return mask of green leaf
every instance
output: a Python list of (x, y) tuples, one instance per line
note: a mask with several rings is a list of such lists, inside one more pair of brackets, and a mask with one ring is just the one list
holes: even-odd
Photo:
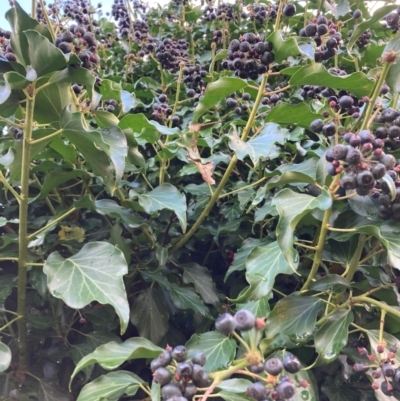
[(199, 294), (204, 302), (215, 305), (219, 304), (219, 298), (216, 290), (215, 285), (209, 272), (206, 267), (200, 265), (194, 262), (181, 265), (184, 269), (183, 278), (183, 282), (186, 284), (193, 283), (197, 293)]
[[(279, 274), (293, 274), (293, 270), (286, 259), (279, 244), (277, 241), (263, 246), (257, 246), (250, 251), (246, 261), (246, 279), (250, 285), (250, 288), (244, 290), (234, 302), (242, 302), (245, 300), (257, 300), (270, 295), (275, 282), (275, 277)], [(297, 268), (297, 262), (292, 266)]]
[(128, 273), (125, 257), (119, 249), (108, 243), (102, 242), (92, 242), (84, 245), (82, 249), (72, 257), (65, 259), (57, 252), (50, 254), (45, 263), (43, 270), (48, 278), (48, 287), (50, 292), (54, 297), (62, 299), (69, 307), (76, 309), (81, 309), (93, 301), (97, 301), (102, 304), (109, 304), (113, 306), (120, 319), (121, 333), (125, 333), (129, 320), (129, 306), (122, 276)]
[(336, 385), (322, 385), (321, 391), (328, 397), (329, 401), (351, 401), (363, 399), (361, 397), (361, 393), (357, 390), (351, 387), (351, 385), (343, 385), (345, 384), (340, 385), (334, 384)]
[(175, 306), (179, 309), (190, 309), (199, 314), (205, 316), (209, 315), (209, 311), (193, 288), (175, 284), (170, 284), (168, 287), (171, 298)]
[(324, 305), (322, 300), (316, 297), (295, 295), (283, 298), (278, 302), (268, 317), (268, 322), (266, 326), (265, 337), (270, 340), (282, 333), (296, 344), (303, 344), (307, 342), (313, 334), (315, 328), (317, 316), (320, 310)]
[(190, 22), (196, 22), (203, 12), (201, 6), (197, 6), (185, 12), (185, 21)]
[(226, 368), (234, 359), (236, 352), (236, 341), (215, 331), (213, 332), (208, 332), (201, 334), (194, 334), (185, 345), (188, 351), (189, 357), (191, 357), (198, 352), (203, 352), (206, 356), (206, 362), (204, 369), (208, 372), (214, 372)]
[[(400, 63), (398, 57), (395, 62), (390, 66), (388, 73), (385, 79), (386, 83), (390, 87), (391, 91), (396, 93), (400, 93)], [(400, 37), (397, 36), (390, 40), (387, 44), (383, 52), (383, 54), (391, 50), (397, 53), (400, 51)]]
[(113, 341), (100, 346), (93, 352), (83, 358), (76, 366), (70, 380), (70, 384), (77, 373), (86, 367), (98, 363), (103, 368), (107, 370), (112, 370), (117, 368), (122, 364), (127, 361), (135, 359), (154, 358), (158, 356), (163, 350), (163, 349), (155, 345), (147, 339), (139, 337), (133, 337), (120, 344)]
[[(4, 77), (10, 88), (15, 90), (16, 89), (25, 89), (32, 82), (22, 75), (14, 71), (10, 72), (4, 73)], [(6, 99), (3, 98), (5, 102)]]
[(302, 54), (295, 37), (290, 37), (283, 39), (282, 31), (278, 30), (273, 32), (268, 36), (267, 41), (273, 44), (273, 53), (275, 57), (275, 61), (281, 61), (286, 59), (289, 57), (293, 57), (298, 56)]
[(221, 391), (218, 393), (218, 398), (221, 398), (226, 401), (248, 401), (252, 400), (251, 398), (244, 395), (239, 394), (232, 392), (233, 390), (231, 387), (230, 391)]
[(0, 104), (4, 104), (9, 98), (12, 92), (10, 84), (6, 81), (0, 80)]
[(284, 253), (286, 259), (293, 267), (295, 263), (297, 263), (298, 255), (295, 253), (292, 245), (293, 241), (294, 231), (299, 221), (307, 214), (316, 209), (325, 210), (332, 206), (332, 200), (331, 196), (327, 190), (323, 189), (321, 194), (317, 197), (313, 197), (309, 195), (297, 193), (289, 189), (283, 189), (273, 198), (272, 205), (275, 205), (280, 217), (276, 230), (277, 240)]
[(368, 78), (363, 72), (357, 72), (344, 76), (333, 75), (329, 73), (323, 64), (318, 63), (314, 63), (314, 65), (309, 65), (302, 68), (292, 76), (289, 82), (292, 85), (307, 85), (305, 84), (327, 86), (334, 89), (339, 89), (346, 90), (352, 93), (356, 96), (361, 97), (367, 95), (369, 95), (374, 86), (374, 82)]
[(247, 82), (241, 79), (237, 78), (226, 77), (222, 77), (216, 81), (208, 84), (204, 97), (199, 103), (197, 107), (195, 108), (193, 116), (193, 122), (197, 122), (201, 116), (205, 113), (221, 100), (225, 100), (226, 97), (230, 94), (244, 88), (248, 86)]
[(95, 120), (96, 122), (100, 128), (105, 128), (111, 125), (113, 125), (118, 126), (120, 121), (114, 114), (106, 111), (100, 110), (96, 110), (95, 115)]
[(257, 317), (266, 317), (269, 315), (270, 311), (269, 298), (270, 300), (271, 296), (267, 296), (255, 301), (250, 301), (245, 303), (241, 303), (237, 304), (237, 308), (238, 310), (245, 309), (250, 311)]
[(143, 194), (137, 194), (139, 203), (148, 214), (165, 209), (173, 211), (177, 216), (181, 226), (183, 233), (185, 233), (187, 224), (187, 216), (186, 214), (187, 208), (185, 195), (179, 191), (176, 187), (168, 183), (164, 183), (147, 193)]
[(139, 383), (144, 383), (141, 378), (130, 372), (121, 370), (119, 371), (113, 372), (100, 376), (90, 383), (85, 385), (82, 389), (78, 397), (77, 401), (98, 401), (102, 399), (112, 401), (117, 401), (129, 390), (130, 395), (134, 395), (139, 388)]
[(237, 378), (235, 379), (230, 379), (224, 380), (216, 386), (216, 389), (236, 393), (246, 393), (247, 387), (248, 387), (253, 383), (247, 379), (243, 379)]
[(327, 11), (330, 11), (335, 17), (336, 18), (346, 15), (349, 11), (350, 13), (351, 9), (350, 4), (348, 0), (337, 0), (335, 5), (331, 5), (328, 1), (324, 2), (324, 5)]
[(154, 401), (160, 401), (161, 399), (161, 388), (160, 384), (154, 381), (153, 380), (151, 387), (151, 400)]
[(397, 5), (389, 5), (383, 6), (378, 8), (375, 12), (371, 18), (359, 24), (354, 30), (347, 45), (348, 52), (351, 52), (351, 50), (358, 39), (367, 29), (372, 27), (375, 23), (382, 19), (385, 16), (392, 11), (396, 9)]
[(338, 357), (342, 349), (346, 344), (348, 340), (348, 327), (353, 321), (354, 317), (351, 310), (345, 309), (347, 310), (340, 310), (334, 311), (316, 333), (314, 339), (316, 352), (318, 352), (319, 356), (317, 360), (317, 366), (331, 363)]
[(28, 45), (30, 64), (36, 72), (38, 78), (39, 78), (51, 72), (63, 69), (68, 65), (66, 58), (62, 52), (52, 43), (45, 37), (35, 30), (26, 30), (24, 33), (27, 39)]
[[(92, 130), (88, 130), (83, 126), (81, 113), (70, 113), (66, 107), (62, 115), (60, 123), (64, 136), (70, 140), (84, 156), (91, 166), (95, 174), (102, 177), (109, 192), (113, 193), (116, 187), (120, 181), (124, 172), (125, 160), (128, 151), (126, 137), (118, 127), (110, 127), (106, 129)], [(115, 175), (115, 179), (111, 169), (111, 165), (109, 160), (111, 160)]]
[(281, 103), (274, 107), (268, 114), (266, 120), (268, 122), (274, 122), (278, 124), (295, 124), (299, 126), (304, 128), (309, 129), (311, 122), (316, 119), (320, 118), (320, 114), (314, 113), (311, 109), (307, 103), (302, 102), (297, 104)]
[(322, 291), (331, 290), (335, 292), (340, 292), (350, 287), (350, 283), (344, 278), (338, 275), (334, 274), (330, 274), (322, 277), (317, 280), (311, 284), (310, 289), (311, 290), (319, 292)]
[[(3, 305), (6, 299), (12, 292), (14, 285), (14, 283), (17, 281), (17, 277), (10, 274), (0, 275), (0, 305)], [(2, 226), (1, 223), (0, 226)]]
[(19, 4), (18, 2), (15, 2), (15, 7), (7, 11), (6, 18), (10, 24), (12, 29), (11, 44), (13, 51), (16, 54), (18, 62), (22, 64), (26, 67), (30, 64), (28, 42), (24, 32), (27, 30), (35, 30), (41, 34), (49, 40), (52, 40), (51, 35), (46, 25), (44, 24), (40, 24), (37, 20), (30, 17)]
[(53, 83), (40, 90), (36, 96), (34, 117), (39, 123), (44, 124), (58, 122), (66, 107), (70, 106), (72, 110), (75, 110), (75, 106), (71, 106), (74, 104), (70, 89), (70, 84), (66, 83)]
[(245, 270), (245, 266), (246, 260), (251, 250), (261, 243), (261, 240), (257, 239), (249, 238), (242, 242), (241, 246), (235, 254), (233, 262), (229, 268), (225, 276), (224, 280), (225, 282), (231, 273), (238, 271)]
[(0, 372), (4, 372), (5, 371), (9, 368), (11, 361), (12, 357), (10, 348), (5, 344), (1, 342), (0, 343)]
[(280, 152), (278, 147), (274, 143), (283, 143), (287, 131), (280, 128), (280, 126), (274, 123), (267, 123), (259, 135), (246, 142), (242, 141), (233, 129), (229, 136), (229, 146), (235, 153), (239, 160), (243, 160), (247, 154), (255, 165), (258, 162), (260, 158), (266, 158), (273, 159), (279, 156)]
[(42, 186), (40, 195), (38, 199), (44, 199), (49, 193), (60, 185), (73, 179), (77, 177), (87, 177), (88, 175), (87, 171), (76, 169), (78, 170), (66, 171), (53, 171), (46, 175)]
[(160, 137), (159, 135), (172, 135), (180, 133), (178, 128), (169, 128), (160, 124), (155, 121), (149, 121), (144, 114), (130, 114), (121, 119), (119, 124), (119, 128), (124, 130), (127, 129), (131, 129), (133, 132), (136, 138), (141, 138), (142, 136), (146, 138), (145, 143), (149, 143), (154, 144)]
[(131, 322), (138, 328), (139, 335), (150, 340), (155, 343), (159, 343), (162, 338), (168, 330), (169, 326), (169, 313), (164, 295), (160, 289), (156, 287), (150, 287), (140, 293), (133, 303), (131, 311)]

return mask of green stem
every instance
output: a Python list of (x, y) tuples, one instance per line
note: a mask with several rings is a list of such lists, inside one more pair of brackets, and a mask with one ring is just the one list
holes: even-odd
[(367, 240), (367, 236), (362, 234), (361, 236), (360, 234), (358, 245), (353, 257), (348, 271), (345, 277), (349, 283), (350, 282), (351, 282), (357, 269), (359, 266), (361, 258), (365, 243)]
[(366, 112), (363, 118), (363, 122), (361, 127), (360, 130), (365, 130), (368, 126), (369, 120), (371, 117), (375, 104), (380, 92), (380, 90), (384, 82), (391, 65), (391, 63), (387, 62), (383, 65), (383, 69), (377, 82), (374, 88), (373, 93), (370, 99), (367, 107)]
[(283, 9), (283, 4), (284, 0), (280, 0), (275, 23), (274, 30), (275, 32), (279, 30), (281, 18), (282, 13)]
[(19, 316), (15, 318), (10, 321), (6, 324), (0, 328), (0, 332), (4, 330), (5, 329), (10, 326), (17, 321), (21, 319), (21, 316)]
[(20, 318), (18, 321), (18, 333), (19, 367), (22, 372), (26, 371), (27, 367), (27, 320), (26, 305), (27, 283), (27, 252), (29, 239), (28, 238), (28, 226), (29, 180), (30, 164), (31, 142), (34, 117), (35, 97), (30, 95), (26, 90), (26, 110), (23, 143), (21, 167), (21, 181), (19, 213), (19, 245), (18, 274), (18, 300), (17, 313)]
[(42, 142), (49, 140), (59, 135), (65, 130), (62, 129), (60, 129), (51, 134), (41, 138), (35, 140), (31, 140), (31, 145), (35, 145)]
[[(322, 256), (324, 247), (328, 232), (329, 223), (332, 211), (332, 205), (324, 212), (324, 215), (319, 236), (318, 242), (316, 247), (317, 249), (314, 255), (313, 264), (310, 272), (308, 277), (301, 290), (302, 291), (307, 291), (314, 280), (322, 260)], [(329, 190), (332, 200), (332, 204), (334, 200), (334, 189), (335, 189), (340, 176), (338, 174), (331, 184)]]
[(374, 305), (380, 309), (385, 311), (399, 318), (400, 318), (400, 310), (398, 310), (390, 306), (385, 303), (378, 301), (372, 298), (370, 298), (366, 296), (356, 296), (351, 299), (351, 303), (355, 303), (362, 302), (369, 303), (373, 305)]
[(246, 186), (242, 187), (227, 193), (225, 193), (219, 196), (219, 200), (223, 198), (242, 191), (257, 185), (261, 183), (266, 180), (267, 180), (267, 177), (262, 177), (262, 178), (255, 182)]
[[(52, 24), (49, 17), (43, 0), (40, 0), (40, 4), (49, 30), (53, 40), (54, 41), (56, 37)], [(32, 16), (32, 18), (36, 18), (36, 16)], [(36, 3), (35, 0), (32, 0), (32, 1)], [(36, 10), (36, 4), (35, 6), (35, 12)]]
[(395, 109), (397, 109), (398, 101), (399, 101), (399, 97), (400, 93), (398, 92), (394, 94), (392, 101), (392, 107)]
[[(172, 254), (178, 250), (187, 243), (187, 242), (196, 232), (204, 220), (208, 215), (217, 201), (230, 176), (230, 175), (234, 168), (238, 159), (234, 154), (222, 178), (220, 183), (214, 192), (205, 208), (189, 231), (184, 235), (180, 239), (171, 249), (169, 253)], [(252, 111), (242, 134), (241, 139), (242, 141), (246, 141), (255, 119), (257, 111), (263, 97), (263, 93), (268, 79), (268, 74), (264, 74), (262, 78), (256, 99)]]
[(31, 3), (31, 15), (33, 19), (36, 19), (36, 0), (32, 0)]
[(18, 128), (22, 128), (22, 125), (20, 124), (18, 124), (8, 119), (1, 116), (0, 117), (0, 121), (2, 121), (6, 123), (8, 125), (13, 126)]
[(18, 258), (14, 257), (5, 257), (3, 258), (4, 257), (0, 258), (0, 261), (18, 261)]
[(2, 182), (7, 189), (12, 193), (19, 203), (21, 202), (21, 198), (20, 196), (13, 188), (8, 182), (0, 170), (0, 182)]
[(51, 227), (55, 225), (60, 221), (61, 221), (65, 218), (72, 213), (76, 211), (76, 209), (77, 208), (73, 207), (65, 213), (59, 217), (51, 221), (43, 227), (28, 236), (27, 237), (28, 240), (30, 240), (42, 232)]

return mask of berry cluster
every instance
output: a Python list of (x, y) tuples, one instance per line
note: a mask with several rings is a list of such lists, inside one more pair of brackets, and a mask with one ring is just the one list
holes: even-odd
[(239, 115), (247, 111), (249, 107), (247, 102), (251, 100), (251, 97), (249, 93), (243, 93), (240, 98), (237, 98), (236, 93), (233, 93), (227, 98), (226, 103), (227, 108), (232, 109), (234, 109), (234, 112)]
[(0, 55), (4, 56), (7, 60), (13, 62), (17, 61), (16, 55), (14, 54), (10, 41), (11, 36), (11, 32), (10, 31), (6, 31), (0, 28)]
[(196, 353), (189, 361), (187, 357), (187, 351), (184, 346), (180, 345), (173, 348), (169, 347), (155, 359), (152, 360), (150, 366), (153, 373), (153, 380), (161, 385), (161, 395), (163, 400), (180, 401), (184, 401), (191, 400), (198, 392), (197, 388), (204, 388), (209, 386), (211, 382), (208, 375), (203, 368), (206, 362), (206, 356), (202, 353)]
[[(263, 105), (275, 106), (276, 105), (282, 103), (282, 99), (284, 96), (284, 92), (279, 92), (281, 93), (276, 93), (271, 95), (265, 96), (262, 98), (261, 103)], [(273, 91), (269, 84), (268, 82), (265, 88), (266, 92), (270, 92)], [(278, 91), (280, 88), (280, 86), (275, 86), (274, 91)]]
[(263, 364), (249, 367), (251, 372), (259, 374), (265, 371), (268, 375), (273, 376), (274, 380), (268, 380), (268, 384), (260, 381), (253, 383), (247, 388), (246, 394), (251, 397), (259, 401), (272, 399), (275, 400), (287, 400), (292, 398), (296, 392), (296, 386), (288, 376), (283, 374), (285, 372), (293, 374), (298, 373), (301, 367), (300, 361), (293, 354), (285, 354), (282, 361), (279, 357), (271, 357)]
[(187, 51), (189, 46), (188, 42), (184, 39), (180, 39), (176, 41), (169, 38), (166, 38), (156, 44), (155, 51), (155, 56), (161, 64), (164, 69), (168, 69), (172, 73), (178, 72), (180, 62), (188, 59), (189, 57)]
[[(366, 47), (370, 42), (372, 35), (372, 34), (369, 28), (367, 30), (360, 35), (356, 42), (357, 46), (361, 49)], [(349, 39), (353, 33), (353, 31), (351, 30), (349, 30), (347, 35)]]
[(314, 55), (315, 61), (319, 61), (328, 60), (336, 55), (340, 44), (342, 41), (342, 37), (341, 33), (337, 31), (337, 25), (331, 20), (322, 15), (316, 16), (313, 20), (308, 22), (305, 28), (302, 28), (299, 32), (299, 36), (313, 38), (318, 48)]
[[(94, 17), (95, 13), (101, 14), (102, 3), (97, 3), (97, 9), (90, 5), (90, 1), (86, 0), (67, 0), (62, 3), (62, 10), (60, 10), (56, 4), (49, 4), (48, 9), (48, 14), (54, 19), (56, 19), (58, 13), (63, 12), (64, 16), (76, 21), (79, 24), (83, 24), (88, 28), (90, 25), (90, 19), (94, 27), (98, 25), (97, 21)], [(38, 15), (41, 13), (41, 18), (45, 21), (44, 17), (43, 12), (40, 7), (40, 3), (38, 3), (37, 11)]]
[(249, 5), (247, 8), (247, 14), (244, 10), (241, 14), (241, 18), (244, 19), (250, 18), (251, 22), (252, 21), (258, 22), (260, 25), (264, 24), (265, 20), (265, 19), (269, 18), (271, 19), (276, 17), (277, 6), (273, 6), (274, 8), (271, 7), (268, 11), (268, 8), (264, 5), (255, 4), (253, 5)]
[(377, 345), (376, 353), (378, 354), (378, 362), (376, 356), (372, 354), (369, 354), (368, 350), (364, 347), (358, 347), (357, 350), (360, 356), (366, 358), (366, 362), (358, 362), (353, 364), (353, 371), (357, 373), (366, 373), (371, 369), (370, 373), (373, 380), (371, 387), (375, 390), (381, 389), (384, 395), (390, 396), (394, 396), (398, 399), (400, 388), (400, 367), (395, 367), (396, 362), (395, 355), (397, 352), (397, 347), (394, 345), (389, 346), (389, 348), (385, 351), (385, 345)]
[(116, 100), (114, 99), (107, 99), (103, 101), (103, 103), (104, 107), (98, 107), (97, 110), (104, 110), (110, 112), (114, 112), (118, 104)]
[(170, 117), (173, 125), (173, 126), (177, 126), (180, 122), (180, 118), (176, 115), (172, 116), (173, 110), (168, 105), (168, 99), (166, 95), (165, 94), (161, 94), (158, 98), (159, 103), (157, 103), (153, 104), (153, 111), (151, 117), (155, 120), (162, 124), (166, 124), (166, 123)]
[(237, 18), (232, 7), (232, 5), (224, 3), (220, 3), (217, 7), (210, 6), (206, 6), (204, 9), (203, 14), (204, 18), (208, 21), (219, 20), (223, 20), (230, 21)]
[(184, 77), (183, 78), (183, 82), (187, 87), (188, 89), (185, 95), (189, 98), (193, 98), (196, 102), (199, 100), (200, 96), (204, 95), (205, 90), (207, 85), (204, 79), (207, 75), (207, 71), (206, 71), (205, 67), (198, 64), (192, 66), (188, 66), (184, 67), (183, 72)]
[(374, 135), (379, 138), (385, 141), (385, 147), (395, 150), (400, 147), (400, 113), (389, 107), (385, 109), (379, 114), (375, 118), (374, 122), (380, 124), (374, 130)]
[(257, 79), (259, 75), (267, 72), (269, 66), (274, 60), (273, 48), (271, 42), (262, 41), (261, 37), (253, 33), (246, 33), (238, 39), (235, 39), (230, 42), (228, 50), (228, 59), (223, 61), (222, 64), (223, 68), (235, 71), (235, 75), (243, 79), (249, 78), (255, 80)]

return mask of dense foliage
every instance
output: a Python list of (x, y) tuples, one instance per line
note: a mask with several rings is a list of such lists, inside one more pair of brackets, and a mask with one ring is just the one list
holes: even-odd
[(398, 291), (400, 284), (400, 62), (400, 7), (387, 1), (373, 11), (362, 2), (353, 0), (258, 3), (251, 2), (192, 4), (190, 0), (175, 0), (164, 7), (150, 7), (139, 0), (115, 0), (111, 11), (87, 0), (70, 0), (49, 4), (33, 1), (30, 15), (12, 0), (6, 15), (12, 31), (0, 29), (0, 400), (78, 401), (123, 400), (280, 400), (339, 401), (400, 399), (400, 313)]

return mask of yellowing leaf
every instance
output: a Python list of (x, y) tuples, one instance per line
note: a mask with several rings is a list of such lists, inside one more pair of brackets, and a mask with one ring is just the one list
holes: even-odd
[(84, 229), (79, 227), (75, 227), (61, 226), (61, 230), (58, 233), (60, 241), (66, 241), (75, 240), (79, 242), (83, 242), (85, 238), (85, 231)]

